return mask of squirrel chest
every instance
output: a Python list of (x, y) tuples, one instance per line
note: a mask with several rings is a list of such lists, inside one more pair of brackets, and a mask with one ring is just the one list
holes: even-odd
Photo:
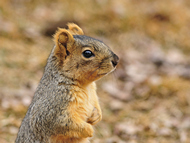
[(73, 88), (71, 92), (72, 96), (71, 101), (69, 104), (68, 108), (69, 114), (75, 114), (75, 117), (79, 117), (80, 118), (84, 121), (86, 121), (89, 117), (89, 115), (91, 115), (94, 108), (95, 102), (97, 102), (98, 96), (97, 98), (96, 90), (96, 86), (94, 82), (93, 83), (84, 88), (74, 87)]

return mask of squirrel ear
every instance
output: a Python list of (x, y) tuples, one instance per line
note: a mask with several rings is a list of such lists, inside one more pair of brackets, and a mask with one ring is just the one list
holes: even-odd
[(65, 59), (67, 55), (68, 56), (70, 52), (68, 50), (72, 48), (73, 47), (74, 39), (72, 35), (68, 30), (60, 28), (58, 28), (58, 29), (54, 36), (54, 40), (56, 47), (54, 53), (55, 51), (55, 55), (61, 59), (63, 59), (63, 56)]
[(68, 31), (71, 32), (72, 35), (84, 35), (84, 33), (82, 29), (77, 25), (73, 23), (69, 23), (67, 24), (68, 28)]

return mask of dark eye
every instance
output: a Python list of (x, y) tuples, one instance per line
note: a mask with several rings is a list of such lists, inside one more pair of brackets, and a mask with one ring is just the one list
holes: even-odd
[(89, 58), (95, 55), (89, 50), (86, 50), (82, 53), (85, 58)]

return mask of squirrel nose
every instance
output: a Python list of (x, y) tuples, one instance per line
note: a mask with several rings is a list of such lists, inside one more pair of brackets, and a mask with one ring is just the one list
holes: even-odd
[(118, 63), (119, 61), (119, 58), (115, 53), (113, 56), (113, 60), (111, 61), (114, 68)]

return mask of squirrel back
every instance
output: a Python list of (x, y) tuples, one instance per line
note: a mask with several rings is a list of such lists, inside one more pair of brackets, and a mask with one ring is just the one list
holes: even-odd
[(119, 58), (113, 53), (109, 47), (99, 40), (83, 35), (82, 29), (73, 23), (68, 24), (69, 29), (61, 29), (60, 27), (54, 36), (55, 45), (51, 52), (47, 62), (43, 76), (36, 90), (35, 94), (26, 114), (26, 115), (22, 122), (17, 136), (16, 143), (63, 143), (67, 143), (88, 142), (88, 137), (92, 137), (93, 133), (92, 125), (96, 124), (102, 119), (102, 115), (96, 91), (95, 81), (114, 70), (118, 62)]

